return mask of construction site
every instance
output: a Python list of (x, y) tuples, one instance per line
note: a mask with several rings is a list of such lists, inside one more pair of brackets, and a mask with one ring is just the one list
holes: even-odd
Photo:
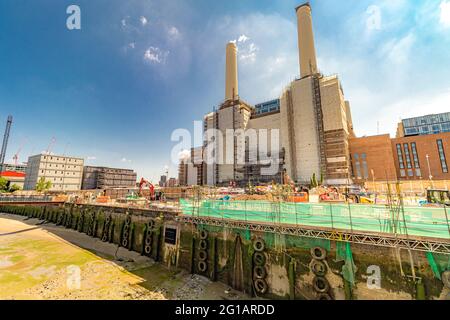
[[(311, 6), (307, 3), (296, 8), (298, 35), (300, 76), (283, 89), (278, 98), (254, 107), (239, 97), (237, 48), (235, 43), (226, 44), (225, 95), (224, 102), (203, 118), (205, 137), (203, 145), (191, 149), (188, 156), (180, 159), (177, 186), (159, 185), (137, 175), (132, 169), (85, 166), (83, 158), (55, 155), (49, 152), (31, 156), (21, 170), (23, 190), (0, 192), (0, 282), (5, 291), (0, 294), (0, 299), (26, 299), (39, 297), (43, 299), (190, 299), (391, 300), (450, 300), (450, 182), (445, 151), (450, 149), (450, 132), (444, 130), (428, 136), (400, 134), (394, 139), (384, 136), (358, 138), (354, 132), (350, 104), (346, 99), (338, 75), (325, 76), (318, 69), (314, 39)], [(64, 291), (62, 274), (68, 265), (77, 265), (90, 272), (87, 281), (89, 290)], [(0, 161), (2, 176), (9, 177), (8, 188), (17, 182), (18, 152), (14, 169), (6, 170), (5, 156), (12, 120), (10, 116), (7, 125)], [(63, 255), (63, 248), (47, 242), (48, 235), (75, 248), (72, 255)], [(116, 281), (112, 291), (94, 275), (102, 271)], [(25, 242), (42, 241), (43, 246), (26, 247), (20, 233), (33, 232)], [(37, 259), (49, 254), (53, 260), (29, 266), (33, 254)], [(261, 131), (268, 131), (266, 147), (261, 149)], [(230, 129), (241, 132), (227, 140), (224, 133)], [(207, 158), (211, 145), (214, 149), (212, 163)], [(50, 181), (48, 187), (38, 191), (37, 185)], [(255, 144), (246, 130), (255, 130)], [(60, 264), (53, 248), (64, 257)], [(223, 158), (232, 159), (224, 164)]]

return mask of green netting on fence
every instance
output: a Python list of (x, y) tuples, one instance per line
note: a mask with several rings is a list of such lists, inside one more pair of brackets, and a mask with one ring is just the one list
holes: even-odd
[(445, 255), (428, 252), (427, 253), (427, 258), (432, 270), (434, 274), (437, 279), (441, 280), (441, 274), (445, 271), (446, 271), (450, 270), (450, 257), (449, 255)]
[(446, 211), (442, 208), (404, 207), (404, 213), (401, 211), (393, 212), (387, 206), (379, 205), (360, 205), (338, 204), (273, 202), (263, 201), (219, 201), (205, 200), (195, 202), (181, 198), (180, 203), (183, 214), (188, 215), (253, 222), (257, 222), (273, 224), (284, 224), (323, 227), (356, 231), (377, 232), (414, 235), (446, 239), (450, 239), (450, 234)]
[(342, 242), (336, 242), (336, 262), (345, 261), (345, 263), (342, 268), (342, 272), (344, 279), (348, 281), (353, 287), (355, 283), (356, 264), (355, 266), (354, 262), (350, 243)]

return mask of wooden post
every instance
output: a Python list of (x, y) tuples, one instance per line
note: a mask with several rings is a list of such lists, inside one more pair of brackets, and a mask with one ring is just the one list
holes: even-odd
[(296, 262), (294, 258), (291, 258), (289, 264), (289, 280), (290, 296), (290, 300), (295, 300), (295, 285), (296, 281), (295, 276)]
[(192, 235), (191, 246), (191, 253), (190, 251), (191, 257), (190, 255), (191, 263), (190, 270), (191, 274), (194, 274), (195, 272), (195, 239), (194, 235)]
[(210, 264), (211, 270), (211, 280), (214, 282), (218, 281), (217, 280), (216, 268), (217, 254), (217, 238), (215, 237), (214, 236), (211, 240), (211, 260)]

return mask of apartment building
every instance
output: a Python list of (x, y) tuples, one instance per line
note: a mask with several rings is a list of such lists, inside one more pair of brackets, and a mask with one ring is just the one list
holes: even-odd
[(28, 158), (28, 164), (26, 170), (26, 175), (24, 185), (24, 190), (35, 190), (36, 185), (41, 178), (51, 182), (52, 184), (50, 191), (73, 191), (81, 189), (83, 171), (84, 159), (75, 157), (62, 156), (45, 154), (39, 154)]

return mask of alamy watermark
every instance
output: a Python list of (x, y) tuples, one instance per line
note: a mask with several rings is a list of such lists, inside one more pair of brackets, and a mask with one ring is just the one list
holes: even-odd
[(381, 30), (382, 17), (381, 8), (375, 5), (370, 5), (366, 11), (366, 13), (368, 17), (366, 21), (366, 26), (368, 30)]
[(194, 135), (187, 129), (178, 129), (174, 130), (171, 136), (171, 142), (179, 142), (172, 148), (171, 157), (172, 164), (177, 164), (181, 160), (189, 160), (192, 146), (203, 146), (201, 154), (194, 159), (190, 159), (195, 164), (205, 163), (209, 165), (261, 165), (260, 175), (276, 175), (279, 171), (281, 158), (280, 137), (279, 129), (227, 129), (223, 130), (215, 129), (207, 129), (204, 133), (202, 130), (203, 122), (199, 121), (194, 121)]
[(375, 265), (372, 265), (367, 268), (367, 270), (366, 274), (368, 275), (367, 280), (367, 285), (368, 289), (373, 290), (377, 290), (381, 289), (381, 271), (380, 267)]
[(66, 273), (67, 277), (66, 280), (66, 284), (67, 288), (71, 291), (76, 290), (80, 290), (81, 288), (81, 270), (79, 266), (73, 265), (71, 265), (66, 268)]
[(81, 10), (79, 6), (77, 5), (71, 5), (67, 7), (66, 12), (69, 15), (66, 21), (66, 25), (68, 30), (81, 30)]

